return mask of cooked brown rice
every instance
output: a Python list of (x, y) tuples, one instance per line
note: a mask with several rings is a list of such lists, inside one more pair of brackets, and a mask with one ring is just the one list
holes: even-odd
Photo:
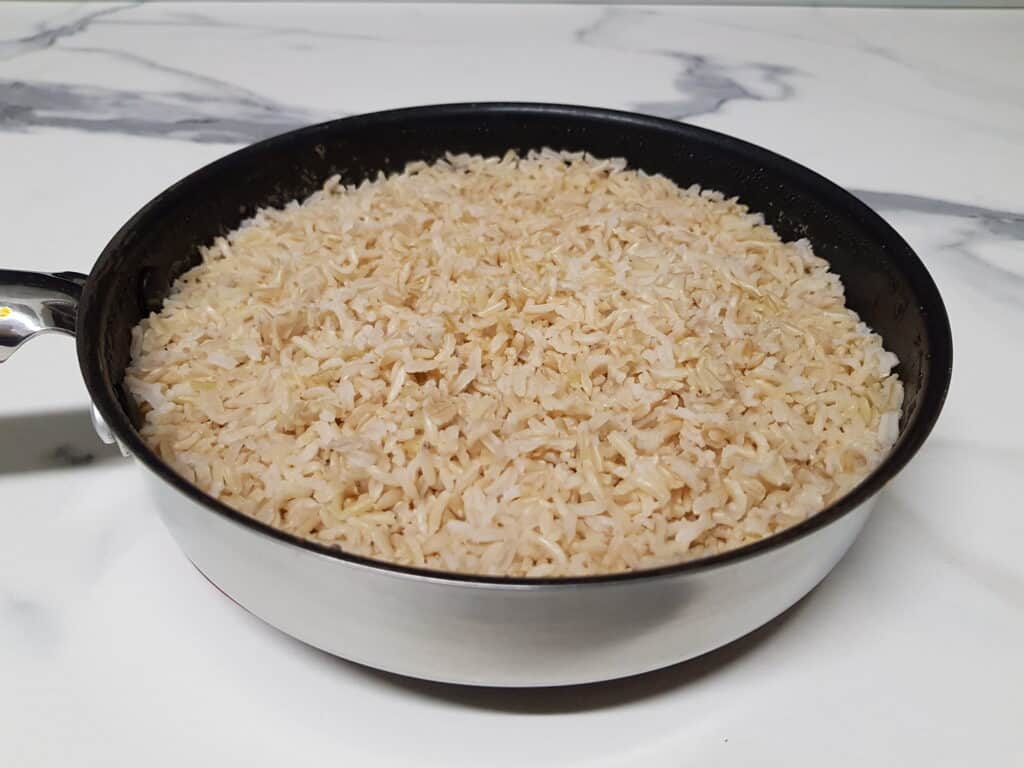
[(879, 463), (895, 441), (903, 391), (892, 369), (898, 360), (844, 303), (842, 284), (806, 241), (786, 242), (735, 199), (624, 168), (626, 162), (546, 150), (502, 157), (454, 156), (350, 187), (333, 178), (307, 201), (260, 213), (202, 250), (203, 262), (180, 278), (161, 310), (135, 327), (127, 384), (144, 411), (143, 436), (166, 462), (213, 497), (275, 527), (371, 558), (452, 571), (536, 577), (591, 574), (651, 567), (722, 551), (771, 535), (812, 515), (848, 491)]

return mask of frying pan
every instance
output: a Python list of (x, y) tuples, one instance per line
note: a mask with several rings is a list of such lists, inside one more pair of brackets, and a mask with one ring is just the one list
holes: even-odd
[[(854, 196), (804, 167), (756, 146), (705, 129), (647, 116), (585, 107), (522, 103), (480, 103), (419, 107), (351, 117), (293, 131), (239, 150), (195, 172), (160, 194), (129, 220), (105, 247), (89, 275), (0, 271), (0, 361), (36, 333), (59, 331), (76, 335), (80, 368), (93, 403), (94, 422), (101, 437), (135, 458), (162, 518), (182, 550), (205, 576), (240, 605), (278, 629), (327, 652), (377, 668), (431, 680), (494, 686), (544, 686), (605, 680), (656, 669), (702, 654), (742, 636), (781, 613), (821, 581), (849, 548), (867, 520), (880, 489), (908, 463), (930, 432), (941, 410), (951, 377), (952, 343), (947, 314), (933, 281), (914, 252), (887, 223)], [(625, 157), (632, 167), (738, 196), (788, 240), (805, 237), (843, 280), (848, 303), (899, 357), (905, 400), (898, 441), (888, 458), (850, 493), (810, 519), (769, 538), (729, 552), (664, 568), (614, 575), (555, 579), (499, 578), (423, 570), (371, 560), (283, 533), (233, 510), (183, 479), (149, 449), (138, 434), (139, 416), (123, 385), (133, 325), (160, 306), (175, 278), (199, 262), (198, 246), (230, 231), (261, 208), (307, 197), (335, 173), (347, 183), (402, 169), (409, 160), (434, 160), (449, 151), (488, 154), (543, 147)]]

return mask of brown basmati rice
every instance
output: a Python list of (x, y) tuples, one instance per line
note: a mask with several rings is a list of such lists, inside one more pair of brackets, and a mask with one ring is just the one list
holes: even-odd
[(536, 577), (592, 574), (652, 567), (721, 551), (760, 539), (809, 517), (851, 489), (879, 463), (895, 441), (903, 393), (893, 368), (897, 360), (844, 303), (842, 284), (805, 241), (784, 243), (760, 216), (720, 194), (627, 169), (624, 162), (545, 150), (497, 158), (459, 155), (350, 187), (333, 178), (307, 201), (260, 213), (202, 250), (202, 263), (179, 278), (161, 310), (136, 327), (126, 383), (144, 411), (143, 437), (179, 472), (209, 494), (270, 525), (372, 558), (451, 571)]

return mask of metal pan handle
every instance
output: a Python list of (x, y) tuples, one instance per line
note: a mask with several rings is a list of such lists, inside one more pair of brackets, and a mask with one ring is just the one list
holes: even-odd
[(0, 269), (0, 363), (6, 361), (22, 343), (41, 333), (53, 331), (74, 335), (78, 304), (86, 276), (75, 272), (45, 273)]
[[(78, 305), (87, 276), (76, 272), (47, 273), (0, 269), (0, 363), (4, 362), (26, 341), (42, 333), (55, 331), (75, 335)], [(130, 455), (113, 434), (94, 405), (90, 409), (93, 425), (100, 439), (109, 444), (117, 443), (125, 457)]]

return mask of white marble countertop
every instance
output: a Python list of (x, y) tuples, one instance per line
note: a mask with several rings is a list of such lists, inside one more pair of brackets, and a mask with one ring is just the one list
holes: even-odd
[(87, 271), (106, 240), (133, 211), (173, 180), (242, 144), (308, 122), (385, 107), (477, 99), (562, 101), (627, 108), (683, 119), (745, 138), (794, 158), (847, 186), (886, 216), (920, 253), (945, 295), (954, 329), (957, 365), (946, 411), (924, 450), (885, 491), (863, 536), (828, 580), (788, 614), (754, 635), (697, 661), (631, 680), (579, 689), (503, 692), (418, 683), (372, 672), (305, 648), (233, 606), (190, 568), (146, 501), (131, 465), (101, 448), (87, 428), (86, 397), (68, 339), (50, 336), (30, 344), (0, 370), (0, 500), (0, 766), (358, 765), (387, 766), (1007, 766), (1024, 764), (1019, 724), (1024, 708), (1024, 524), (1019, 479), (1024, 462), (1020, 384), (1024, 371), (1024, 83), (1024, 12), (545, 6), (206, 4), (124, 6), (0, 5), (0, 202), (4, 267)]

